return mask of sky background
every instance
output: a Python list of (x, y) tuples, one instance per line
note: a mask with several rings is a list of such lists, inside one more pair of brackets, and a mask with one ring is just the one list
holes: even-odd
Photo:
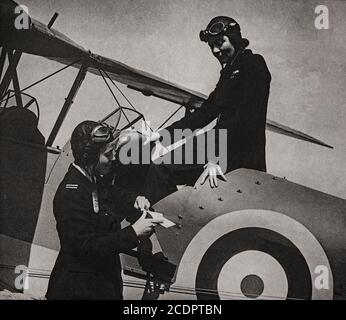
[[(55, 11), (61, 13), (53, 26), (87, 49), (197, 91), (208, 94), (213, 90), (219, 76), (220, 66), (206, 45), (199, 41), (199, 31), (205, 28), (212, 17), (219, 15), (227, 15), (236, 19), (241, 25), (243, 36), (251, 40), (250, 49), (264, 56), (272, 75), (271, 91), (268, 109), (268, 118), (309, 134), (333, 146), (332, 150), (280, 135), (267, 131), (267, 162), (268, 172), (339, 197), (346, 198), (346, 110), (345, 106), (346, 96), (346, 40), (346, 1), (342, 0), (184, 0), (51, 0), (22, 0), (21, 3), (27, 6), (32, 17), (48, 24)], [(99, 120), (114, 109), (115, 104), (101, 78), (88, 74), (81, 88), (56, 140), (55, 145), (63, 146), (77, 123), (85, 119)], [(39, 128), (47, 138), (77, 73), (76, 69), (70, 69), (28, 91), (38, 99), (41, 111)], [(139, 111), (143, 112), (154, 128), (158, 127), (178, 106), (156, 98), (149, 98), (120, 86)], [(23, 87), (60, 68), (58, 63), (24, 54), (19, 66), (20, 83)], [(328, 5), (330, 30), (317, 30), (314, 25), (315, 7), (320, 4)], [(181, 112), (174, 119), (181, 118)]]

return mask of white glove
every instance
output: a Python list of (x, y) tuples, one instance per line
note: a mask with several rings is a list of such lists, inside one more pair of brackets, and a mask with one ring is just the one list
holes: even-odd
[(196, 189), (201, 185), (203, 185), (207, 178), (209, 177), (209, 181), (211, 188), (218, 187), (218, 181), (217, 177), (219, 176), (223, 179), (221, 180), (227, 181), (226, 177), (225, 176), (222, 171), (220, 166), (214, 163), (210, 162), (208, 162), (204, 167), (204, 171), (200, 176), (193, 187)]

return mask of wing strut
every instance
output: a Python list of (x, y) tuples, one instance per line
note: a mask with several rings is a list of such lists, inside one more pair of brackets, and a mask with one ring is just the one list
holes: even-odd
[(0, 63), (0, 81), (2, 77), (2, 74), (5, 62), (7, 51), (4, 46), (3, 48), (2, 46), (1, 50)]
[(88, 63), (84, 62), (81, 67), (79, 72), (74, 82), (72, 87), (59, 115), (47, 141), (46, 146), (51, 147), (55, 139), (68, 112), (74, 101), (73, 101), (82, 83), (85, 78), (88, 68)]
[(2, 99), (7, 91), (11, 81), (13, 80), (15, 71), (21, 57), (22, 53), (21, 51), (16, 50), (12, 58), (12, 60), (8, 50), (7, 54), (9, 61), (9, 65), (3, 78), (0, 85), (0, 98)]
[[(17, 106), (22, 108), (23, 106), (23, 102), (21, 94), (20, 89), (19, 81), (16, 68), (12, 70), (14, 71), (13, 72), (12, 79), (13, 87), (15, 94)], [(13, 62), (12, 61), (14, 57), (12, 52), (10, 50), (8, 53), (9, 61)]]

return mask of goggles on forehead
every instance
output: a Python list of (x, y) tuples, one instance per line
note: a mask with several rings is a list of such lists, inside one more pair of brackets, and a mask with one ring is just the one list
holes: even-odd
[(208, 42), (208, 39), (212, 36), (216, 36), (224, 33), (229, 29), (233, 28), (238, 24), (234, 22), (227, 24), (226, 24), (220, 21), (215, 23), (205, 30), (202, 30), (200, 33), (200, 40), (204, 42)]
[(105, 143), (111, 141), (113, 138), (113, 133), (114, 129), (110, 126), (106, 124), (103, 123), (103, 124), (98, 125), (92, 130), (91, 135), (91, 139), (93, 142), (100, 143)]

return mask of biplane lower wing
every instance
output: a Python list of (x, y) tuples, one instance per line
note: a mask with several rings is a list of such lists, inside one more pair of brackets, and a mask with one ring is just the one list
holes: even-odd
[[(107, 73), (111, 79), (126, 85), (131, 89), (141, 92), (147, 96), (152, 96), (185, 106), (194, 108), (198, 108), (206, 100), (207, 96), (198, 92), (188, 89), (165, 80), (146, 72), (136, 69), (115, 60), (99, 55), (94, 54), (82, 47), (60, 32), (30, 17), (28, 29), (17, 30), (15, 26), (16, 15), (15, 10), (18, 4), (12, 0), (2, 0), (0, 7), (0, 45), (4, 48), (10, 48), (26, 53), (44, 57), (66, 65), (76, 62), (73, 66), (80, 68), (83, 63), (87, 63), (88, 71), (96, 75), (100, 75), (100, 70)], [(305, 141), (323, 146), (330, 147), (330, 146), (321, 141), (301, 132), (268, 119), (266, 128), (271, 131)]]

